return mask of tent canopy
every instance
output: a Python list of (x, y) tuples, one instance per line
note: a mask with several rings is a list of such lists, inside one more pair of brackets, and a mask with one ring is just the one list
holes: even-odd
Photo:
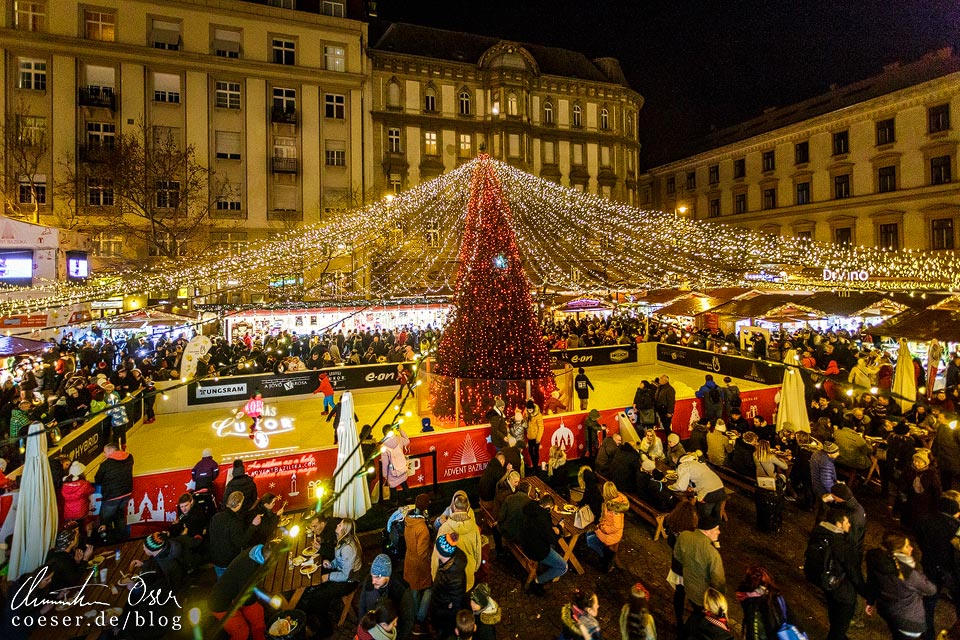
[(669, 289), (660, 289), (647, 291), (635, 297), (634, 303), (639, 305), (661, 307), (669, 304), (694, 292), (674, 288)]
[(599, 298), (577, 297), (564, 296), (558, 299), (560, 306), (556, 307), (554, 311), (566, 313), (590, 312), (595, 311), (607, 311), (612, 309), (613, 305), (607, 301)]
[(0, 357), (4, 358), (30, 354), (40, 352), (47, 348), (56, 346), (54, 343), (13, 336), (6, 337), (0, 337)]
[(661, 316), (688, 317), (693, 317), (709, 311), (729, 301), (730, 297), (720, 297), (697, 294), (676, 301), (659, 309), (655, 313)]
[(911, 309), (899, 314), (874, 327), (871, 332), (879, 335), (925, 341), (936, 338), (941, 341), (960, 342), (960, 311), (945, 309)]
[(788, 304), (798, 304), (804, 297), (800, 295), (783, 293), (774, 293), (772, 294), (758, 294), (754, 296), (740, 298), (732, 300), (713, 309), (713, 313), (740, 318), (760, 318), (778, 308)]
[(155, 310), (142, 310), (120, 315), (110, 319), (101, 326), (105, 329), (116, 330), (127, 330), (159, 326), (177, 326), (196, 322), (196, 317)]

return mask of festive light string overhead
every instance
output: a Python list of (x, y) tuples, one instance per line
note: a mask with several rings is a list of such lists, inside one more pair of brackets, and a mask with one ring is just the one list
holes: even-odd
[[(876, 290), (951, 290), (960, 288), (960, 259), (957, 252), (892, 251), (865, 247), (844, 248), (800, 239), (767, 235), (724, 224), (679, 218), (670, 213), (642, 210), (557, 185), (497, 161), (487, 159), (496, 174), (513, 214), (514, 231), (530, 284), (587, 293), (618, 289), (651, 288), (687, 284), (695, 288), (742, 286)], [(195, 260), (164, 261), (149, 269), (123, 269), (85, 283), (55, 283), (29, 288), (0, 289), (0, 316), (29, 313), (127, 294), (187, 289), (213, 293), (219, 286), (263, 290), (272, 275), (291, 269), (322, 269), (337, 257), (354, 255), (355, 271), (348, 274), (358, 283), (367, 265), (377, 265), (368, 286), (355, 288), (349, 295), (372, 298), (435, 293), (452, 290), (473, 171), (479, 159), (394, 197), (339, 215), (331, 220), (287, 231), (272, 239), (248, 243), (243, 255), (233, 256), (227, 248)], [(787, 282), (757, 282), (744, 275), (773, 265), (789, 265)], [(867, 272), (870, 278), (823, 281), (823, 269), (842, 274)], [(309, 293), (326, 294), (321, 285), (306, 284)]]

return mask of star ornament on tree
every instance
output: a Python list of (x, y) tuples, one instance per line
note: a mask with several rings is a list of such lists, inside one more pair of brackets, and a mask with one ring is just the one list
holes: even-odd
[(506, 270), (509, 265), (508, 259), (501, 253), (493, 257), (495, 258), (492, 260), (494, 268), (501, 270)]

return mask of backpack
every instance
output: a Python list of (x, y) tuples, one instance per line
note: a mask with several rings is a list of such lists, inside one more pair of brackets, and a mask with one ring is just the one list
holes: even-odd
[(835, 560), (829, 545), (825, 539), (818, 539), (811, 542), (805, 553), (804, 572), (807, 580), (818, 586), (825, 592), (831, 592), (837, 589), (845, 579), (845, 574), (841, 566)]
[(722, 399), (722, 395), (720, 390), (718, 386), (715, 386), (710, 389), (709, 394), (709, 398), (712, 404), (720, 404)]
[(740, 408), (742, 404), (742, 398), (741, 400), (739, 389), (733, 388), (728, 390), (731, 394), (730, 393), (729, 403), (731, 408)]
[(400, 562), (404, 559), (406, 550), (405, 533), (405, 518), (408, 512), (412, 511), (414, 507), (412, 504), (407, 506), (401, 507), (394, 512), (389, 519), (383, 535), (383, 548), (390, 557), (393, 562)]

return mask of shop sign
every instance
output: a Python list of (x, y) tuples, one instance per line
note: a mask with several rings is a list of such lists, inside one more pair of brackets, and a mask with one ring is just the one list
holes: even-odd
[(824, 268), (822, 272), (822, 280), (830, 282), (865, 282), (869, 280), (870, 274), (865, 270), (832, 270), (828, 268)]

